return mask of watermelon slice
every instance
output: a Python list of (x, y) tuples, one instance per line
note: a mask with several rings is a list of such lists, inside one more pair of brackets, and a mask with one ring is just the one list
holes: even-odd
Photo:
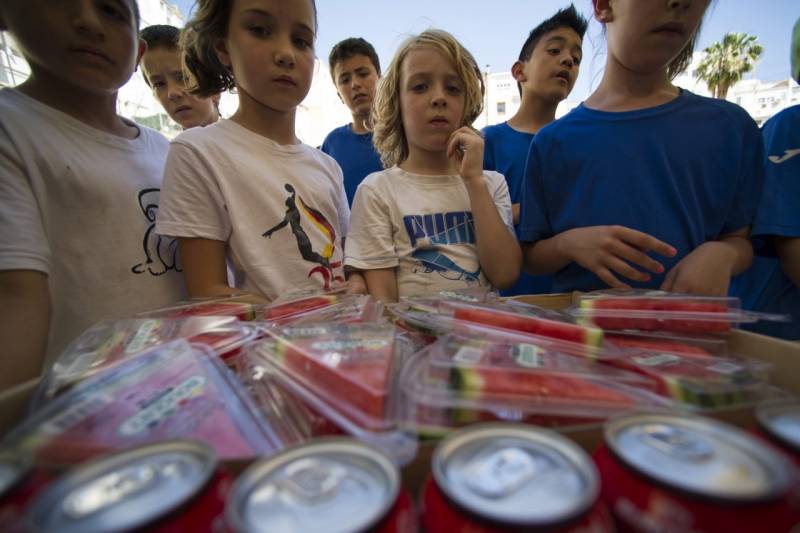
[(521, 314), (494, 308), (483, 306), (463, 304), (448, 304), (453, 310), (454, 319), (487, 325), (497, 328), (534, 334), (597, 348), (601, 347), (603, 336), (603, 331), (597, 328), (525, 314)]
[(319, 295), (311, 296), (274, 304), (269, 306), (264, 310), (263, 319), (271, 322), (284, 324), (293, 317), (315, 310), (327, 307), (335, 304), (339, 302), (341, 298), (334, 293), (329, 295)]
[(609, 295), (595, 295), (591, 294), (581, 298), (578, 315), (585, 318), (585, 322), (609, 330), (636, 329), (646, 331), (670, 331), (692, 333), (725, 333), (731, 330), (731, 308), (727, 298), (707, 298), (687, 296), (635, 296), (629, 297)]
[(682, 354), (689, 357), (709, 358), (713, 356), (705, 349), (701, 347), (681, 342), (664, 339), (635, 337), (634, 336), (614, 335), (606, 335), (605, 339), (607, 343), (617, 348), (632, 350)]
[(394, 327), (389, 325), (374, 326), (341, 325), (333, 326), (284, 328), (271, 333), (277, 339), (275, 360), (289, 374), (302, 383), (316, 395), (329, 401), (355, 421), (368, 428), (381, 426), (386, 417), (394, 366)]
[(694, 354), (669, 353), (644, 349), (631, 352), (620, 358), (606, 362), (606, 364), (651, 377), (657, 384), (657, 393), (687, 404), (708, 408), (732, 405), (745, 401), (766, 382), (767, 367), (754, 362), (729, 358), (713, 357), (698, 357)]

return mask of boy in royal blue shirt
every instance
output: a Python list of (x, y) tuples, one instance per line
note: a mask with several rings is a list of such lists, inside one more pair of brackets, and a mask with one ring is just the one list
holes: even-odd
[[(793, 340), (800, 340), (800, 104), (784, 110), (773, 117), (763, 127), (766, 156), (765, 165), (765, 183), (752, 233), (757, 255), (751, 268), (733, 281), (731, 294), (741, 297), (745, 308), (758, 311), (787, 314), (791, 316), (791, 322), (760, 322), (747, 327), (757, 332)], [(792, 75), (800, 83), (800, 18), (794, 26), (792, 50)]]
[(348, 38), (335, 45), (329, 56), (330, 71), (340, 99), (350, 109), (352, 116), (352, 123), (337, 128), (328, 134), (320, 149), (335, 159), (343, 170), (344, 186), (348, 201), (351, 206), (357, 188), (363, 179), (371, 173), (383, 170), (383, 166), (372, 142), (372, 133), (367, 129), (377, 83), (380, 76), (380, 64), (377, 54), (371, 44), (361, 38)]
[[(512, 67), (512, 74), (517, 82), (521, 97), (521, 105), (516, 114), (506, 122), (484, 128), (482, 132), (485, 138), (484, 169), (499, 171), (506, 178), (511, 199), (515, 226), (519, 224), (520, 206), (525, 165), (530, 145), (536, 132), (554, 120), (558, 104), (569, 95), (577, 78), (582, 55), (582, 40), (587, 27), (587, 20), (571, 5), (540, 24), (531, 31), (522, 48), (518, 59)], [(553, 282), (551, 276), (534, 276), (522, 273), (517, 283), (510, 289), (503, 291), (504, 296), (549, 293)]]

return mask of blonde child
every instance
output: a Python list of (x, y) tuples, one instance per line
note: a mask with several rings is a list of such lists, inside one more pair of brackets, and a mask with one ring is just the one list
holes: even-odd
[(354, 200), (351, 228), (347, 244), (346, 265), (363, 271), (370, 295), (392, 302), (401, 296), (487, 285), (503, 288), (512, 285), (518, 277), (522, 254), (514, 237), (510, 199), (505, 179), (497, 172), (483, 172), (483, 139), (469, 126), (482, 111), (483, 87), (480, 71), (472, 55), (452, 35), (440, 30), (428, 30), (402, 44), (379, 86), (373, 111), (374, 143), (387, 170), (369, 175), (359, 187)]
[[(187, 286), (190, 296), (210, 296), (246, 292), (272, 299), (290, 290), (324, 288), (344, 282), (342, 242), (348, 225), (349, 211), (339, 167), (331, 157), (299, 141), (295, 134), (296, 109), (309, 91), (314, 68), (314, 44), (317, 30), (316, 9), (313, 0), (200, 0), (183, 36), (185, 62), (197, 84), (193, 92), (203, 98), (234, 88), (239, 96), (239, 107), (230, 119), (184, 132), (172, 142), (165, 172), (162, 206), (157, 226), (159, 233), (177, 237)], [(230, 262), (237, 283), (234, 289), (227, 284), (226, 259)]]
[(539, 131), (530, 147), (522, 205), (521, 230), (526, 270), (533, 274), (555, 274), (553, 292), (634, 286), (710, 295), (726, 295), (731, 277), (747, 269), (754, 255), (748, 236), (761, 186), (762, 143), (756, 124), (742, 108), (726, 101), (701, 97), (673, 85), (671, 80), (688, 65), (708, 0), (593, 0), (595, 17), (606, 27), (609, 54), (602, 81), (596, 91), (574, 111)]

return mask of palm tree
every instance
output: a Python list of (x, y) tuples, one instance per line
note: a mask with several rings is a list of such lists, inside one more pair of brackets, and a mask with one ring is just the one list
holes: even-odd
[(706, 82), (710, 91), (715, 98), (725, 99), (729, 88), (742, 79), (744, 74), (751, 71), (755, 62), (760, 58), (764, 48), (757, 43), (757, 37), (742, 33), (728, 33), (723, 37), (722, 42), (716, 42), (704, 50), (705, 56), (700, 63), (696, 71), (698, 78)]

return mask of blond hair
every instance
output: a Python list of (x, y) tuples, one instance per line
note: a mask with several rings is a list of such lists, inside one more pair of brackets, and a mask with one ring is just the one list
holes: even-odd
[(430, 29), (404, 41), (396, 53), (385, 75), (379, 83), (371, 116), (373, 135), (373, 142), (385, 167), (389, 168), (402, 162), (409, 156), (408, 142), (403, 128), (400, 105), (401, 66), (408, 53), (414, 49), (427, 46), (435, 49), (451, 62), (465, 87), (465, 100), (464, 111), (459, 127), (472, 124), (482, 111), (483, 107), (484, 83), (478, 64), (472, 55), (457, 39), (447, 32), (436, 29)]

